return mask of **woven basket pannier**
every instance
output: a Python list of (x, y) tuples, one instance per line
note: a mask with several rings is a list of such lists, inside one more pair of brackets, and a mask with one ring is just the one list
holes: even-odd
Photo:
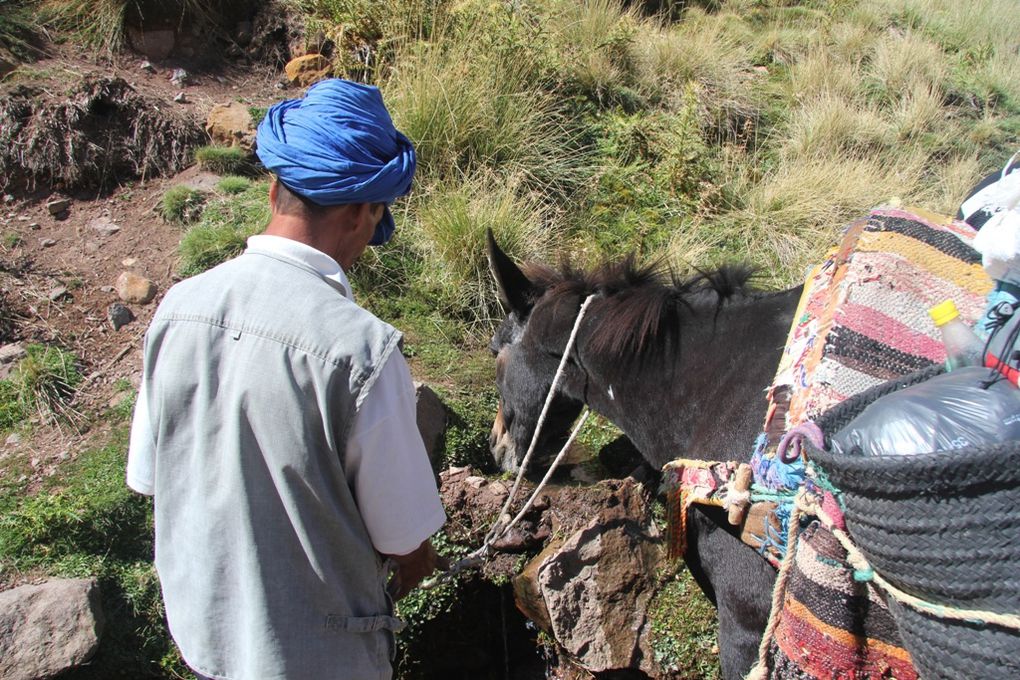
[[(832, 453), (809, 447), (809, 457), (842, 493), (848, 531), (873, 568), (894, 586), (934, 605), (1002, 614), (1020, 614), (1020, 441), (1003, 444), (913, 455), (870, 456)], [(920, 612), (889, 597), (889, 605), (922, 678), (1020, 678), (1020, 632), (995, 625), (960, 621)], [(841, 429), (878, 397), (938, 375), (942, 368), (935, 367), (867, 390), (823, 414), (816, 422), (827, 437)]]

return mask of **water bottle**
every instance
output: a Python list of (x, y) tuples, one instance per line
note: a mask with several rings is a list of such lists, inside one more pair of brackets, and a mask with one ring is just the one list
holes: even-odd
[(946, 363), (947, 371), (966, 366), (984, 366), (983, 342), (959, 316), (958, 310), (953, 300), (947, 300), (929, 309), (929, 313), (936, 326), (940, 331), (946, 352)]

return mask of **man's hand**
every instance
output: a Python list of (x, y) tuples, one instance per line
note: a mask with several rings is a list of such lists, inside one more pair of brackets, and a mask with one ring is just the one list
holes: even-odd
[(417, 549), (405, 555), (385, 555), (395, 563), (396, 567), (387, 586), (387, 590), (394, 601), (400, 600), (405, 596), (425, 578), (438, 569), (446, 571), (449, 567), (448, 560), (436, 553), (429, 540), (427, 538)]

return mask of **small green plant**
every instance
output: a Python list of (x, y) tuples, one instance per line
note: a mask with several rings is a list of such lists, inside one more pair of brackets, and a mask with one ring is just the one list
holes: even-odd
[(649, 617), (651, 621), (651, 644), (656, 662), (667, 672), (683, 672), (685, 677), (693, 677), (713, 680), (720, 677), (720, 673), (717, 643), (717, 621), (715, 608), (703, 595), (687, 569), (681, 565), (673, 577), (657, 592), (649, 606)]
[(26, 356), (22, 358), (8, 379), (0, 380), (0, 431), (12, 429), (36, 414), (48, 420), (57, 420), (74, 423), (80, 417), (71, 405), (76, 387), (82, 380), (77, 358), (71, 353), (58, 347), (39, 344), (29, 344), (26, 348)]
[(268, 183), (260, 182), (239, 193), (215, 200), (207, 204), (199, 221), (186, 232), (179, 246), (181, 257), (179, 272), (185, 276), (192, 276), (208, 269), (240, 253), (248, 237), (263, 230), (269, 219), (268, 194)]
[(190, 224), (197, 220), (202, 211), (205, 201), (205, 197), (203, 193), (193, 188), (181, 185), (177, 185), (167, 190), (162, 199), (160, 206), (161, 215), (168, 223), (182, 225)]
[(54, 576), (98, 579), (107, 625), (87, 677), (155, 677), (154, 668), (164, 667), (159, 677), (189, 677), (167, 630), (158, 580), (152, 561), (152, 506), (149, 500), (130, 491), (124, 483), (124, 453), (128, 443), (128, 428), (120, 427), (107, 444), (83, 451), (37, 493), (26, 497), (23, 489), (0, 483), (0, 574), (10, 575), (29, 570)]
[(3, 246), (8, 249), (13, 249), (23, 244), (23, 238), (15, 232), (6, 232), (2, 239)]
[(249, 106), (248, 110), (254, 125), (258, 126), (264, 118), (268, 110), (268, 107)]
[(28, 58), (38, 52), (32, 43), (39, 29), (35, 20), (35, 15), (28, 3), (21, 0), (0, 0), (0, 55), (8, 54), (18, 59)]
[(221, 179), (216, 186), (217, 190), (221, 193), (231, 195), (239, 194), (247, 190), (252, 186), (252, 182), (248, 178), (237, 176), (228, 176)]
[(195, 152), (195, 157), (201, 167), (213, 173), (224, 175), (248, 175), (253, 173), (255, 166), (248, 151), (236, 146), (229, 147), (211, 145), (198, 148)]
[(111, 419), (117, 422), (124, 422), (131, 419), (137, 398), (137, 392), (128, 384), (127, 386), (117, 390), (117, 399), (113, 404), (109, 412)]

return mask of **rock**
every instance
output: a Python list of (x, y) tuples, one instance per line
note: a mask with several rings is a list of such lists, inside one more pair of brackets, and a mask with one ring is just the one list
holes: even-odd
[(250, 150), (254, 143), (255, 127), (249, 108), (240, 102), (232, 102), (226, 105), (218, 104), (213, 107), (208, 117), (205, 130), (213, 142), (226, 145), (236, 145)]
[(588, 671), (595, 674), (630, 669), (650, 672), (654, 654), (649, 641), (650, 625), (647, 608), (657, 587), (655, 575), (663, 558), (661, 548), (632, 520), (618, 520), (606, 523), (595, 520), (590, 526), (569, 538), (560, 549), (546, 559), (537, 570), (537, 587), (548, 610), (553, 636)]
[(589, 489), (561, 490), (552, 503), (560, 515), (569, 512), (565, 495), (572, 495), (571, 502), (594, 518), (559, 545), (551, 544), (514, 579), (515, 600), (519, 609), (547, 632), (587, 671), (594, 674), (640, 671), (654, 677), (661, 677), (651, 645), (648, 606), (661, 584), (665, 557), (658, 534), (651, 520), (647, 500), (639, 484), (630, 479), (601, 483)]
[(46, 207), (51, 215), (57, 215), (69, 209), (72, 203), (71, 199), (67, 198), (59, 198), (51, 200), (46, 203)]
[(178, 92), (172, 100), (176, 103), (189, 103), (184, 92)]
[(69, 296), (68, 289), (64, 286), (57, 286), (50, 290), (48, 296), (50, 300), (55, 302)]
[(19, 361), (28, 354), (22, 345), (15, 343), (0, 346), (0, 379), (7, 379)]
[(437, 454), (442, 438), (445, 433), (448, 421), (447, 409), (436, 393), (425, 384), (415, 382), (415, 389), (417, 426), (430, 460)]
[(4, 194), (3, 197), (3, 201), (6, 205), (7, 204), (14, 202), (15, 198), (12, 194)]
[(51, 677), (69, 669), (79, 666), (90, 659), (98, 647), (103, 624), (98, 585), (92, 580), (79, 579), (75, 580), (55, 580), (39, 585), (26, 585), (0, 592), (0, 676), (6, 680), (32, 680)]
[(175, 68), (169, 77), (170, 81), (180, 87), (186, 85), (189, 78), (188, 72), (182, 68)]
[(107, 216), (102, 216), (91, 220), (88, 227), (103, 236), (112, 236), (120, 231), (120, 226), (116, 224)]
[(114, 293), (117, 289), (113, 286), (105, 285), (100, 287), (100, 291), (106, 293)]
[(129, 42), (134, 50), (153, 60), (164, 60), (171, 54), (175, 45), (175, 33), (172, 29), (152, 30), (142, 30), (129, 26), (127, 31)]
[(50, 247), (56, 245), (57, 241), (51, 238), (44, 238), (39, 240), (40, 247)]
[(332, 75), (332, 66), (329, 60), (320, 54), (307, 54), (291, 60), (285, 67), (285, 73), (290, 83), (298, 86), (305, 87)]
[(157, 290), (156, 284), (150, 280), (137, 274), (125, 271), (121, 273), (117, 280), (116, 285), (117, 293), (120, 299), (125, 302), (145, 304), (151, 301), (155, 297)]
[(137, 263), (137, 259), (129, 257), (130, 258), (124, 258), (121, 263), (125, 267), (134, 267)]
[(38, 230), (42, 227), (41, 226), (38, 222), (32, 222), (27, 225), (27, 227), (31, 230)]
[(547, 633), (552, 632), (552, 623), (549, 612), (539, 586), (538, 572), (546, 561), (558, 553), (563, 544), (563, 540), (552, 540), (541, 553), (530, 561), (519, 575), (512, 580), (515, 603), (519, 611), (536, 624), (539, 628)]
[(118, 330), (135, 319), (133, 312), (127, 307), (120, 303), (113, 303), (108, 307), (107, 316), (112, 327), (115, 331)]
[(12, 433), (5, 439), (5, 445), (10, 446), (14, 446), (22, 442), (22, 436), (18, 433)]
[(155, 73), (156, 69), (152, 63), (148, 61), (143, 61), (139, 66), (140, 69), (148, 72), (149, 73)]

